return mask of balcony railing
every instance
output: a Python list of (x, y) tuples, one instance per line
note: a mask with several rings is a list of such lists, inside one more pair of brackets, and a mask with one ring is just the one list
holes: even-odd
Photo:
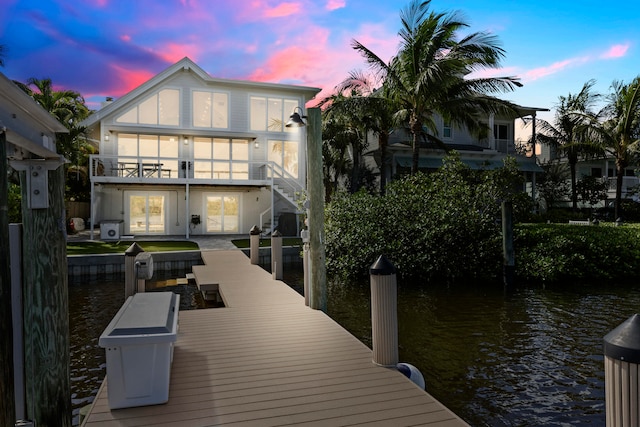
[[(636, 190), (640, 184), (640, 180), (638, 177), (628, 176), (624, 176), (623, 179), (621, 196), (624, 198), (630, 198), (634, 194), (634, 190)], [(615, 195), (616, 187), (616, 177), (608, 177), (609, 185), (609, 194), (611, 198)]]
[(273, 176), (284, 182), (295, 178), (285, 173), (281, 167), (271, 162), (262, 161), (258, 162), (230, 160), (202, 159), (181, 159), (165, 157), (158, 157), (152, 158), (146, 157), (91, 155), (90, 174), (92, 180), (96, 182), (142, 182), (146, 183), (200, 181), (223, 181), (227, 182), (242, 181), (271, 181)]

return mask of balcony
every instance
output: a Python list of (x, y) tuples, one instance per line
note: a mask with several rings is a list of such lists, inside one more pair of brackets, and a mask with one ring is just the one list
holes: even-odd
[[(640, 180), (638, 177), (628, 176), (624, 176), (623, 179), (621, 196), (623, 199), (628, 198), (632, 198), (635, 194), (635, 190), (637, 190), (640, 184)], [(616, 177), (611, 177), (607, 179), (609, 183), (608, 196), (610, 198), (614, 198), (616, 190)]]
[(191, 183), (253, 185), (269, 185), (272, 179), (292, 180), (296, 181), (296, 178), (287, 173), (279, 166), (271, 162), (260, 162), (205, 159), (191, 159), (185, 160), (174, 158), (148, 158), (120, 156), (92, 155), (90, 165), (90, 176), (93, 183), (122, 183), (167, 184)]

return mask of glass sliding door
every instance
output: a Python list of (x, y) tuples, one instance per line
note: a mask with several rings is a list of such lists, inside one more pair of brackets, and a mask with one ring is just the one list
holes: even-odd
[(129, 233), (134, 234), (165, 234), (165, 196), (161, 195), (141, 193), (129, 193), (127, 200), (127, 216), (129, 227)]
[(239, 233), (240, 215), (240, 196), (231, 194), (209, 194), (205, 196), (205, 201), (206, 233)]

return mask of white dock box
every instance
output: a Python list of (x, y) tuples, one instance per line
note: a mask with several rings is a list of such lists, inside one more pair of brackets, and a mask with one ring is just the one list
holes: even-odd
[(166, 403), (168, 401), (170, 373), (174, 344), (177, 339), (177, 332), (180, 296), (171, 292), (136, 293), (127, 299), (100, 337), (98, 344), (106, 350), (106, 360), (109, 408), (113, 409)]

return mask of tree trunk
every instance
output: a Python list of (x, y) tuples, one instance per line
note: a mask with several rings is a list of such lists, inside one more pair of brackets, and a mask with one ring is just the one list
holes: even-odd
[(0, 375), (0, 425), (7, 426), (14, 425), (16, 420), (14, 385), (13, 341), (12, 308), (12, 300), (9, 255), (8, 184), (8, 170), (6, 154), (6, 133), (0, 129), (0, 239), (3, 243), (0, 247)]
[(615, 216), (614, 220), (621, 218), (622, 212), (621, 203), (621, 199), (622, 187), (625, 168), (620, 165), (616, 164), (616, 191), (614, 207)]
[[(24, 229), (23, 240), (23, 282), (25, 367), (25, 382), (27, 417), (36, 422), (38, 427), (51, 426), (71, 427), (70, 360), (67, 262), (66, 255), (66, 230), (64, 204), (64, 166), (48, 172), (49, 207), (42, 209), (29, 209), (27, 203), (23, 203), (22, 212)], [(27, 200), (26, 172), (21, 172), (22, 199)]]
[(383, 195), (385, 194), (386, 181), (387, 165), (387, 151), (389, 136), (388, 132), (384, 131), (379, 134), (380, 163), (380, 194)]
[(571, 184), (571, 185), (572, 207), (573, 211), (577, 211), (577, 201), (576, 180), (576, 164), (572, 162), (570, 162)]

